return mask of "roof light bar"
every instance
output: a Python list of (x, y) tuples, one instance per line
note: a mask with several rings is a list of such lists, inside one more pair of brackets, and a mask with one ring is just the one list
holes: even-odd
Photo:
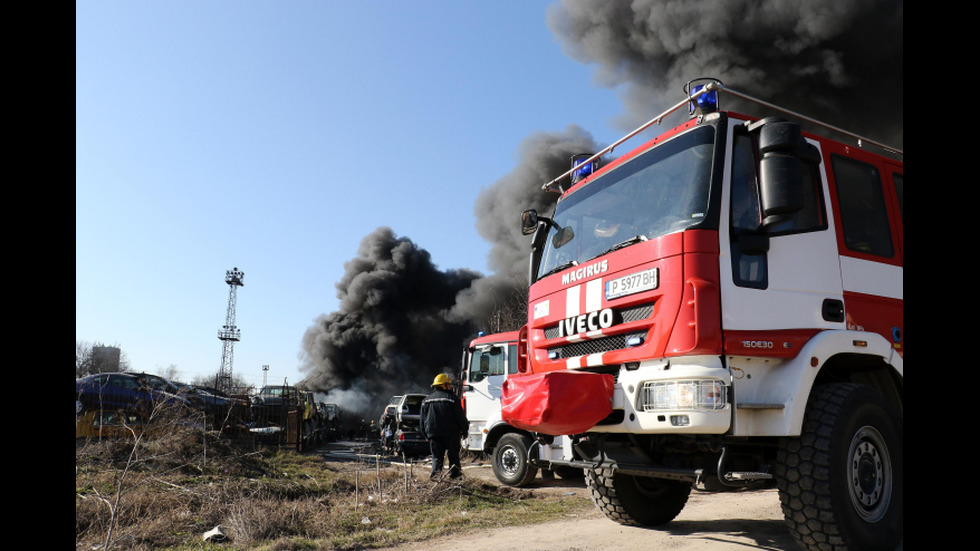
[[(661, 124), (665, 117), (687, 105), (691, 114), (705, 114), (719, 110), (719, 92), (725, 92), (767, 108), (782, 112), (791, 116), (856, 139), (859, 146), (870, 144), (892, 153), (904, 156), (904, 151), (839, 128), (732, 89), (725, 86), (717, 79), (704, 78), (691, 81), (685, 87), (686, 98), (637, 128), (617, 141), (577, 164), (573, 161), (573, 167), (541, 187), (542, 191), (551, 191), (561, 193), (566, 191), (557, 183), (589, 164), (593, 170), (597, 168), (596, 161), (603, 155), (612, 151), (617, 147), (655, 124)], [(702, 84), (693, 85), (700, 81), (707, 81)], [(573, 184), (581, 178), (574, 178)]]

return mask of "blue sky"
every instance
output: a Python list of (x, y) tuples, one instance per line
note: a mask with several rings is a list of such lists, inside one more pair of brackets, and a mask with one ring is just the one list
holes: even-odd
[(174, 364), (184, 380), (218, 371), (222, 348), (216, 334), (225, 321), (229, 290), (223, 276), (235, 266), (246, 273), (238, 292), (237, 323), (243, 338), (235, 347), (234, 373), (259, 386), (267, 364), (269, 382), (300, 381), (301, 338), (317, 317), (337, 309), (336, 284), (363, 237), (383, 225), (428, 251), (439, 269), (465, 268), (485, 273), (489, 245), (475, 232), (473, 207), (478, 194), (514, 168), (519, 142), (530, 134), (578, 124), (600, 143), (610, 143), (625, 132), (614, 124), (623, 109), (615, 91), (595, 86), (592, 69), (567, 57), (546, 25), (546, 0), (469, 1), (197, 1), (141, 2), (111, 0), (76, 3), (76, 340), (120, 346), (134, 371), (158, 372)]

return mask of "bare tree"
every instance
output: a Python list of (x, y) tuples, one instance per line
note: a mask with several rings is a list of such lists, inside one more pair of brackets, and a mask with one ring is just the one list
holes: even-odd
[(76, 378), (95, 373), (110, 372), (123, 372), (129, 370), (129, 360), (119, 345), (108, 346), (100, 342), (90, 343), (83, 341), (76, 341)]
[(84, 341), (76, 341), (76, 378), (84, 376), (91, 373), (91, 344)]
[[(253, 389), (253, 385), (238, 375), (233, 375), (228, 388), (232, 389), (234, 394), (246, 394)], [(190, 384), (194, 386), (212, 388), (217, 388), (217, 381), (219, 374), (216, 370), (215, 374), (194, 377)]]
[(158, 372), (155, 374), (157, 375), (171, 381), (179, 381), (181, 376), (179, 370), (175, 364), (170, 364), (169, 366)]
[(527, 323), (527, 309), (528, 287), (520, 282), (516, 282), (507, 292), (498, 295), (498, 299), (492, 311), (488, 316), (484, 323), (488, 333), (497, 333), (517, 330)]

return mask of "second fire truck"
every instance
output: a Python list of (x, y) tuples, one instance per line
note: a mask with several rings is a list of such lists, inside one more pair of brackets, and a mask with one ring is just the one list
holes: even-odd
[(510, 425), (503, 421), (501, 413), (501, 390), (506, 380), (517, 373), (517, 344), (519, 332), (514, 331), (488, 335), (481, 334), (473, 340), (463, 354), (461, 368), (462, 398), (469, 426), (467, 437), (463, 440), (462, 449), (485, 454), (490, 459), (494, 474), (501, 483), (520, 488), (531, 483), (541, 468), (542, 476), (550, 476), (556, 472), (560, 475), (581, 477), (581, 470), (563, 466), (552, 469), (551, 459), (560, 460), (573, 457), (563, 438), (548, 438), (546, 442), (538, 442), (533, 433)]

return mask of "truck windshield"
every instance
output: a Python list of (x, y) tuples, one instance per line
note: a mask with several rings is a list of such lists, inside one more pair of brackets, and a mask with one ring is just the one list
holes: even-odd
[(647, 151), (578, 189), (558, 203), (553, 218), (556, 226), (550, 226), (538, 274), (539, 278), (598, 257), (614, 250), (698, 225), (704, 220), (707, 209), (715, 129), (710, 126), (702, 126), (682, 134)]

